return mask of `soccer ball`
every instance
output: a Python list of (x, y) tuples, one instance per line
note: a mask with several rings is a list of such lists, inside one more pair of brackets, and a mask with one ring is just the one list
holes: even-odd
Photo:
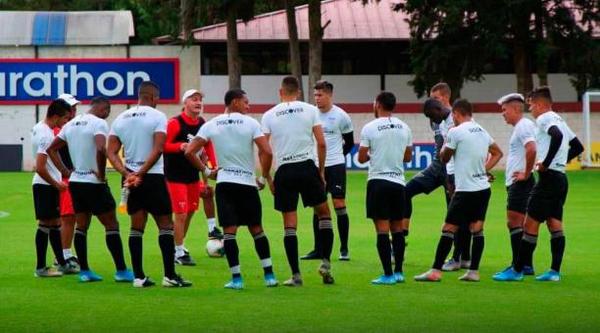
[(218, 239), (209, 239), (207, 243), (206, 244), (206, 251), (209, 257), (223, 257), (224, 253), (223, 241)]

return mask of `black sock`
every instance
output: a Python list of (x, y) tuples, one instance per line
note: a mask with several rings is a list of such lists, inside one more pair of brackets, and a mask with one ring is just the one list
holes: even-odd
[(531, 258), (534, 250), (536, 246), (538, 236), (536, 235), (529, 234), (526, 232), (524, 232), (522, 240), (520, 241), (519, 252), (516, 263), (514, 266), (515, 272), (522, 272), (526, 261)]
[(129, 247), (134, 274), (135, 278), (140, 279), (144, 279), (145, 275), (143, 269), (142, 261), (143, 249), (143, 230), (131, 229), (129, 237)]
[(41, 269), (46, 267), (46, 258), (48, 242), (49, 232), (49, 228), (45, 226), (39, 225), (38, 224), (38, 228), (36, 232), (35, 239), (36, 252), (37, 262), (36, 269)]
[(236, 235), (231, 233), (225, 233), (223, 239), (224, 249), (229, 268), (234, 278), (242, 276), (241, 275), (239, 260), (239, 250), (236, 239)]
[(321, 244), (320, 254), (323, 259), (329, 260), (332, 252), (334, 238), (333, 231), (332, 222), (330, 217), (329, 217), (319, 219), (319, 240)]
[(313, 251), (320, 255), (319, 252), (321, 247), (320, 242), (319, 221), (317, 214), (313, 214), (313, 218), (312, 222), (314, 241), (314, 246)]
[[(512, 253), (512, 265), (516, 265), (516, 260), (518, 255), (519, 245), (523, 235), (523, 230), (520, 226), (516, 228), (510, 228), (509, 232), (510, 232), (511, 247)], [(528, 262), (524, 264), (528, 265)]]
[(409, 230), (407, 229), (405, 229), (402, 231), (405, 238), (407, 238), (409, 234)]
[(167, 278), (172, 279), (176, 276), (175, 270), (174, 255), (175, 252), (174, 243), (173, 229), (160, 229), (159, 232), (159, 238), (158, 236), (159, 246), (161, 251), (164, 269), (164, 273)]
[(270, 252), (270, 248), (268, 240), (264, 232), (260, 232), (260, 233), (253, 235), (254, 242), (256, 251), (259, 258), (265, 274), (273, 274), (272, 262)]
[(450, 251), (455, 237), (454, 233), (447, 231), (443, 231), (437, 246), (435, 257), (435, 260), (433, 264), (433, 268), (436, 269), (441, 270), (445, 259)]
[(285, 228), (284, 245), (287, 258), (290, 267), (293, 274), (300, 274), (298, 259), (298, 242), (296, 233), (296, 229), (290, 228)]
[(461, 253), (462, 247), (460, 241), (462, 235), (460, 231), (461, 229), (459, 226), (459, 230), (454, 234), (453, 245), (453, 250), (452, 259), (457, 262), (460, 262)]
[(122, 242), (118, 228), (114, 230), (106, 230), (106, 234), (105, 239), (107, 247), (109, 250), (115, 264), (116, 270), (121, 271), (127, 269), (124, 258)]
[(405, 251), (405, 237), (403, 231), (392, 233), (392, 243), (394, 254), (395, 265), (394, 272), (403, 272), (403, 262)]
[(85, 271), (89, 270), (89, 267), (87, 253), (87, 234), (85, 230), (76, 229), (74, 237), (74, 245), (76, 253), (77, 254), (80, 267), (81, 270)]
[(551, 269), (557, 272), (560, 272), (561, 265), (565, 248), (566, 242), (564, 234), (562, 230), (560, 231), (556, 231), (551, 233), (551, 246), (552, 260)]
[(458, 230), (461, 232), (461, 236), (459, 237), (460, 241), (461, 250), (460, 251), (460, 257), (462, 261), (467, 261), (471, 260), (471, 243), (472, 235), (468, 227), (464, 227)]
[(335, 209), (337, 220), (338, 231), (340, 239), (340, 251), (348, 251), (349, 226), (349, 217), (347, 213), (346, 207), (343, 207)]
[(484, 243), (485, 245), (483, 230), (472, 235), (472, 255), (470, 267), (470, 270), (478, 270), (482, 256), (484, 248)]
[(59, 265), (65, 265), (66, 262), (63, 255), (61, 239), (61, 234), (60, 227), (56, 226), (51, 226), (53, 227), (49, 227), (49, 241), (55, 256)]
[(385, 275), (389, 276), (393, 274), (391, 262), (391, 248), (389, 236), (387, 232), (385, 233), (377, 233), (377, 241), (376, 243), (379, 256)]

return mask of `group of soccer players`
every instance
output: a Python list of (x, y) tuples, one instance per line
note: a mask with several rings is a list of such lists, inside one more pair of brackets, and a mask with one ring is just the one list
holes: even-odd
[[(279, 90), (280, 102), (263, 115), (261, 123), (248, 116), (250, 100), (242, 89), (231, 89), (224, 95), (225, 113), (206, 122), (201, 116), (203, 94), (193, 88), (182, 95), (182, 113), (168, 121), (165, 114), (156, 109), (160, 94), (159, 86), (149, 80), (139, 85), (137, 105), (119, 114), (109, 129), (106, 119), (110, 113), (110, 101), (103, 97), (93, 98), (88, 113), (75, 116), (73, 107), (79, 103), (74, 97), (66, 94), (49, 105), (46, 118), (33, 128), (32, 139), (36, 156), (36, 171), (33, 181), (34, 204), (38, 228), (35, 239), (37, 257), (36, 276), (47, 277), (78, 272), (82, 282), (103, 280), (89, 266), (87, 258), (87, 231), (93, 214), (105, 226), (106, 243), (115, 264), (114, 280), (132, 282), (134, 287), (148, 287), (155, 284), (143, 271), (143, 236), (149, 213), (159, 228), (158, 240), (164, 268), (163, 287), (186, 287), (192, 284), (176, 273), (175, 264), (190, 265), (196, 264), (183, 244), (189, 225), (202, 197), (209, 226), (209, 237), (223, 239), (223, 247), (232, 277), (224, 288), (243, 289), (243, 282), (236, 236), (238, 227), (247, 225), (263, 269), (265, 286), (273, 287), (279, 284), (273, 272), (269, 242), (262, 226), (262, 207), (258, 191), (267, 186), (274, 196), (274, 206), (282, 215), (284, 230), (284, 247), (292, 275), (282, 285), (293, 287), (302, 286), (296, 230), (298, 199), (314, 210), (313, 224), (315, 247), (301, 259), (321, 259), (318, 269), (324, 284), (334, 284), (331, 262), (334, 239), (332, 219), (327, 197), (330, 192), (336, 215), (341, 246), (339, 260), (350, 260), (348, 245), (349, 223), (345, 200), (346, 186), (345, 155), (354, 147), (353, 128), (349, 115), (333, 104), (333, 84), (320, 80), (314, 87), (316, 106), (297, 100), (301, 90), (297, 79), (290, 76), (283, 79)], [(469, 269), (460, 279), (464, 281), (480, 281), (479, 266), (484, 247), (483, 227), (490, 195), (491, 170), (504, 155), (487, 131), (474, 121), (471, 103), (461, 98), (450, 105), (450, 87), (442, 82), (431, 88), (430, 97), (424, 104), (423, 113), (431, 122), (437, 149), (432, 165), (406, 183), (403, 163), (412, 159), (412, 134), (408, 125), (393, 115), (397, 100), (391, 92), (382, 92), (376, 96), (373, 106), (375, 118), (361, 129), (358, 160), (369, 164), (366, 192), (366, 217), (373, 220), (377, 235), (377, 250), (385, 273), (371, 282), (386, 285), (404, 282), (403, 262), (414, 196), (444, 186), (448, 208), (432, 269), (415, 277), (415, 281), (441, 281), (441, 270)], [(562, 225), (562, 210), (567, 194), (566, 163), (584, 150), (581, 144), (562, 118), (551, 109), (552, 100), (549, 88), (541, 87), (531, 92), (526, 99), (520, 94), (508, 94), (498, 101), (506, 122), (515, 127), (510, 142), (506, 173), (508, 197), (507, 214), (513, 256), (512, 265), (492, 277), (499, 281), (523, 280), (523, 275), (533, 275), (532, 258), (540, 223), (546, 222), (551, 233), (552, 268), (536, 278), (543, 281), (558, 281), (565, 241)], [(121, 174), (131, 226), (128, 240), (132, 270), (127, 269), (115, 210), (116, 205), (106, 181), (106, 159)], [(45, 266), (48, 241), (56, 258), (58, 270)], [(73, 208), (70, 214), (61, 214), (62, 197), (69, 193)], [(70, 253), (69, 225), (76, 226), (74, 241), (77, 259)], [(527, 102), (537, 124), (522, 116)], [(258, 150), (260, 177), (255, 174), (255, 145)], [(216, 211), (223, 233), (216, 227), (213, 195), (216, 200)], [(214, 194), (206, 179), (216, 179)], [(454, 243), (455, 254), (444, 264)], [(278, 169), (271, 176), (273, 159)], [(533, 170), (538, 172), (539, 181), (535, 183)]]

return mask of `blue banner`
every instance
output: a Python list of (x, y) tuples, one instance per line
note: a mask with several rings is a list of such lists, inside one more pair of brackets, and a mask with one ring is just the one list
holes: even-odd
[(179, 87), (179, 60), (175, 58), (115, 59), (1, 59), (0, 64), (0, 104), (25, 104), (46, 103), (63, 93), (73, 94), (79, 101), (88, 101), (94, 97), (101, 95), (107, 97), (114, 103), (120, 103), (124, 104), (137, 102), (137, 88), (142, 81), (151, 80), (157, 83), (160, 87), (160, 103), (178, 103)]
[[(434, 155), (435, 147), (434, 143), (415, 143), (413, 146), (413, 152), (412, 161), (408, 163), (405, 163), (405, 170), (423, 170), (432, 163)], [(347, 169), (356, 170), (367, 170), (369, 163), (362, 163), (358, 162), (358, 149), (359, 145), (357, 144), (347, 156), (346, 154), (346, 165)]]

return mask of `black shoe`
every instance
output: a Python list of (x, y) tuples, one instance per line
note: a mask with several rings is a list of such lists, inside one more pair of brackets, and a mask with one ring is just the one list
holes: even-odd
[(208, 234), (208, 238), (211, 239), (219, 239), (219, 240), (223, 239), (223, 234), (219, 228), (215, 227), (212, 232), (209, 232)]
[(196, 263), (193, 259), (189, 254), (190, 253), (187, 253), (182, 256), (178, 257), (175, 258), (175, 263), (178, 264), (186, 266), (195, 266), (196, 264)]
[(163, 279), (162, 284), (163, 287), (173, 287), (177, 288), (184, 287), (189, 287), (193, 284), (189, 281), (185, 280), (181, 277), (182, 276), (176, 275), (172, 278), (167, 278), (166, 275)]
[(340, 254), (338, 259), (341, 261), (349, 261), (350, 259), (349, 253), (348, 250), (342, 250), (341, 249)]
[(321, 258), (316, 250), (312, 250), (312, 251), (301, 257), (299, 258), (302, 260), (314, 260), (321, 259)]

